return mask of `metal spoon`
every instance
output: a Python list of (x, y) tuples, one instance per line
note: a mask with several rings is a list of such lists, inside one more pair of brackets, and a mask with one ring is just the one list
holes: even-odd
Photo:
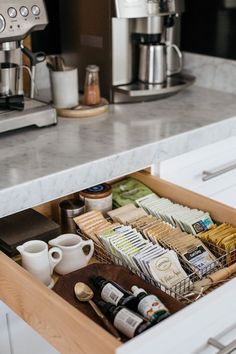
[(74, 288), (74, 292), (77, 299), (82, 302), (88, 302), (93, 309), (101, 320), (102, 320), (104, 324), (111, 334), (112, 334), (119, 340), (121, 340), (120, 335), (113, 325), (112, 324), (100, 310), (98, 307), (92, 300), (94, 296), (93, 290), (87, 285), (85, 283), (79, 282), (75, 284)]

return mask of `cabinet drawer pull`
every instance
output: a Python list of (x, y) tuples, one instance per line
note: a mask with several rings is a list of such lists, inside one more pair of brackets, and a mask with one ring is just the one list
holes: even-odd
[(209, 180), (226, 173), (232, 170), (236, 169), (236, 162), (234, 162), (227, 165), (222, 166), (221, 168), (212, 170), (213, 171), (208, 171), (206, 170), (202, 172), (202, 179), (204, 182)]
[(233, 342), (226, 346), (222, 345), (220, 342), (213, 338), (210, 338), (207, 343), (214, 347), (220, 350), (219, 351), (217, 354), (229, 354), (236, 350), (236, 340), (233, 341)]

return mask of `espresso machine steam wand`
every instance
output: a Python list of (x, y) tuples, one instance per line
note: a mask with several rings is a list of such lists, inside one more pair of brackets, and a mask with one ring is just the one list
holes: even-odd
[(35, 96), (35, 88), (36, 70), (36, 65), (45, 61), (46, 59), (46, 54), (43, 52), (38, 52), (34, 53), (24, 46), (23, 42), (21, 42), (21, 49), (24, 54), (28, 57), (30, 61), (31, 77), (30, 93), (30, 97), (32, 100)]

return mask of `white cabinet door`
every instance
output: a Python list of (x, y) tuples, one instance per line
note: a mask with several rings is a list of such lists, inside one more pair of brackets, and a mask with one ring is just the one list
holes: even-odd
[(229, 351), (229, 353), (236, 354), (236, 323), (232, 326), (223, 331), (218, 336), (214, 338), (210, 338), (207, 344), (203, 346), (198, 348), (194, 353), (195, 354), (219, 354), (222, 346), (222, 350), (226, 350), (226, 348), (234, 343), (233, 348), (234, 346), (234, 349)]
[[(196, 188), (192, 188), (190, 189), (198, 193), (209, 197), (210, 198), (215, 200), (232, 207), (236, 208), (236, 173), (234, 172), (233, 180), (234, 179), (233, 185), (229, 184), (227, 184), (227, 178), (222, 176), (217, 178), (215, 181), (210, 181), (202, 186), (200, 186)], [(215, 189), (214, 187), (216, 182), (221, 185), (221, 188), (219, 188)]]
[(160, 165), (160, 177), (171, 182), (189, 189), (218, 201), (222, 202), (230, 206), (236, 207), (236, 197), (235, 193), (236, 189), (236, 136), (185, 154), (163, 162)]
[(7, 314), (5, 311), (1, 311), (1, 305), (0, 307), (0, 354), (12, 354), (11, 351), (9, 335), (8, 331)]
[(209, 338), (215, 338), (225, 345), (236, 339), (235, 334), (232, 330), (236, 324), (236, 278), (205, 297), (172, 316), (126, 344), (117, 349), (117, 354), (143, 354), (147, 353), (174, 354), (214, 354), (220, 351), (215, 349), (208, 344)]
[(58, 352), (46, 341), (25, 322), (4, 304), (0, 301), (0, 354), (58, 354)]
[(9, 324), (10, 336), (12, 344), (13, 352), (15, 354), (57, 354), (59, 353), (36, 332), (26, 323), (14, 313), (11, 311), (9, 314)]

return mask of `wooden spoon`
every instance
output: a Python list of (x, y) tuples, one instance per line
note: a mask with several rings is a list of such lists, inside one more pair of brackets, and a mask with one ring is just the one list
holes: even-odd
[(74, 288), (74, 292), (76, 296), (77, 299), (82, 302), (88, 302), (98, 316), (103, 322), (106, 327), (112, 335), (113, 335), (119, 340), (121, 340), (119, 332), (116, 329), (112, 324), (101, 311), (98, 307), (92, 300), (94, 296), (93, 290), (87, 285), (85, 283), (79, 282), (75, 284)]

